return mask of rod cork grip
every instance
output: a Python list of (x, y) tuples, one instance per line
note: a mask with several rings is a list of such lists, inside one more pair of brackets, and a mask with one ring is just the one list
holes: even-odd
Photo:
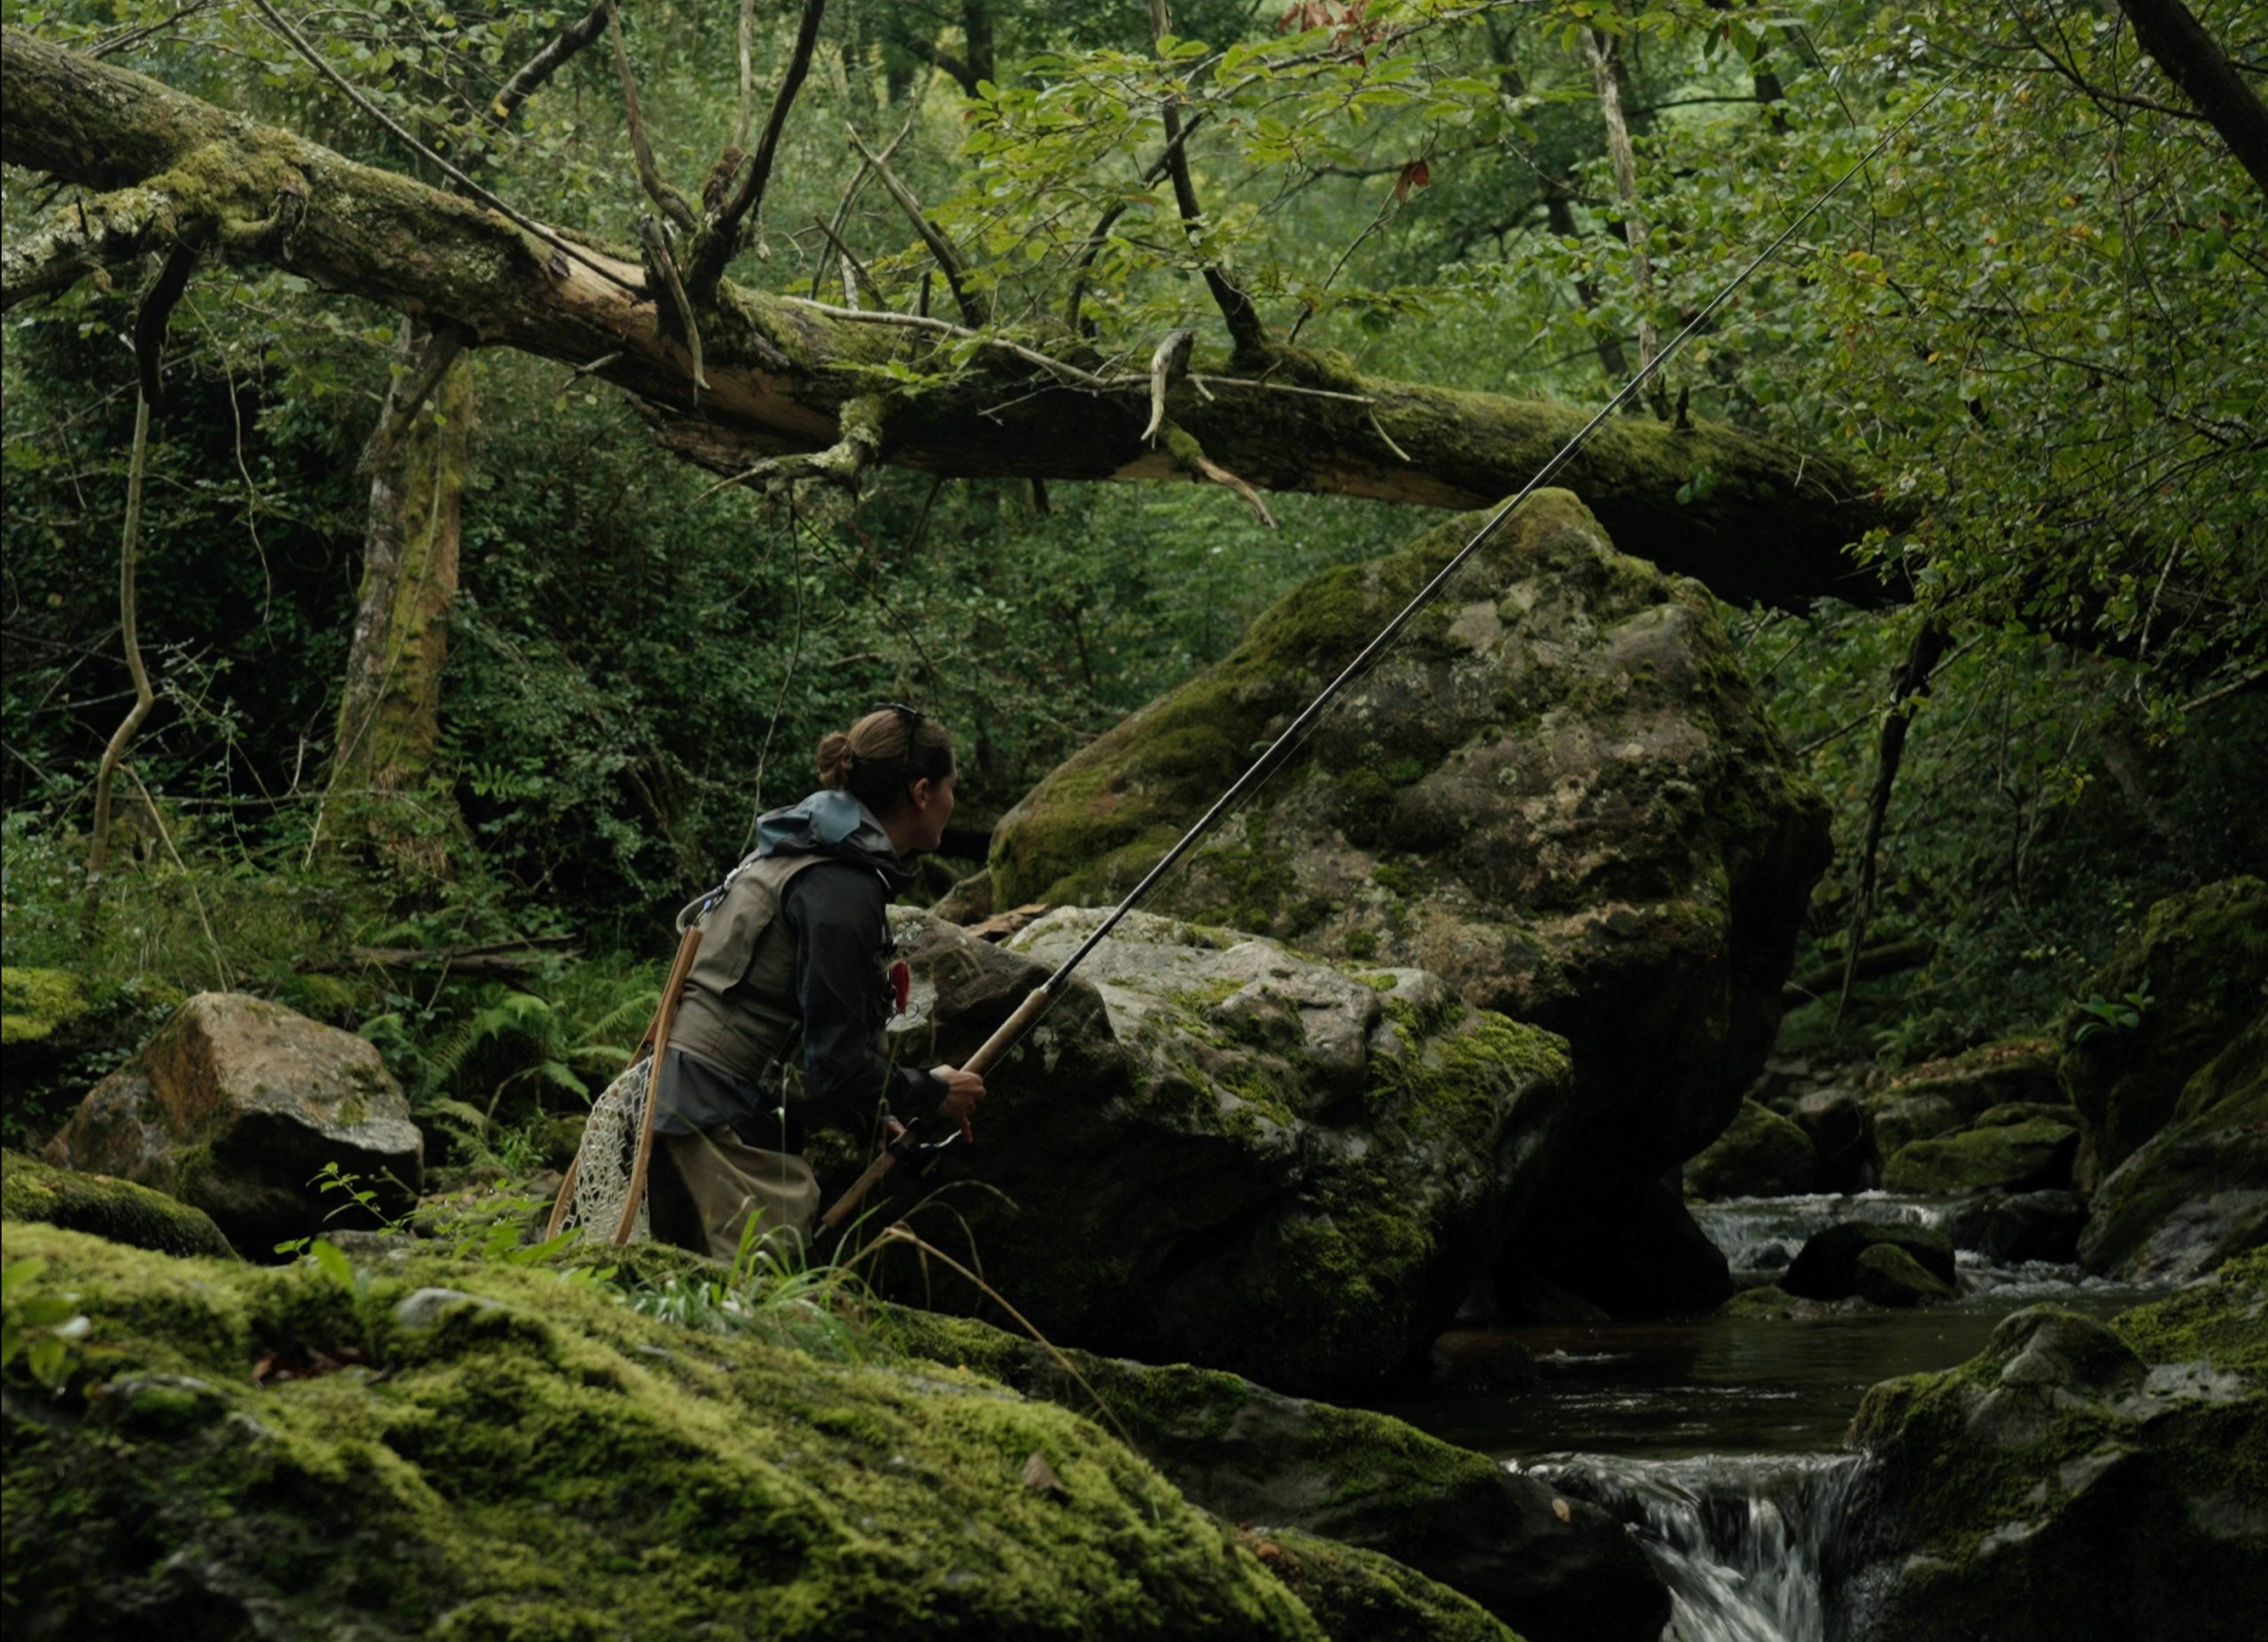
[(1052, 1001), (1052, 995), (1045, 985), (1035, 988), (993, 1034), (965, 1062), (961, 1070), (982, 1077), (1008, 1050)]

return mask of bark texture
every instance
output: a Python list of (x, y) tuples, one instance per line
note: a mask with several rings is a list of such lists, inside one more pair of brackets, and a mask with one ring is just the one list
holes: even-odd
[[(571, 257), (487, 208), (231, 114), (143, 76), (11, 29), (0, 33), (8, 94), (0, 118), (7, 160), (97, 191), (6, 248), (4, 303), (65, 284), (91, 266), (189, 235), (207, 236), (221, 256), (282, 266), (330, 289), (466, 329), (476, 346), (507, 346), (583, 366), (637, 398), (667, 448), (721, 472), (740, 473), (765, 457), (827, 451), (842, 440), (844, 407), (874, 391), (867, 367), (892, 360), (936, 375), (889, 399), (873, 460), (951, 477), (1201, 480), (1202, 468), (1140, 442), (1150, 405), (1139, 360), (1106, 366), (1072, 337), (1025, 336), (1026, 351), (990, 346), (956, 371), (938, 358), (957, 339), (827, 312), (810, 303), (722, 283), (699, 315), (709, 385), (695, 397), (682, 335), (664, 323), (635, 254), (591, 244)], [(1333, 353), (1279, 350), (1265, 385), (1180, 385), (1169, 412), (1209, 463), (1262, 489), (1326, 492), (1449, 508), (1480, 506), (1516, 489), (1585, 419), (1580, 408), (1363, 376)], [(1557, 481), (1578, 491), (1619, 541), (1728, 598), (1796, 604), (1824, 594), (1875, 604), (1905, 596), (1854, 571), (1841, 549), (1872, 525), (1894, 524), (1855, 477), (1829, 460), (1707, 423), (1686, 429), (1627, 417), (1602, 429)], [(1707, 495), (1681, 502), (1678, 494), (1705, 467), (1715, 480)], [(1033, 362), (1031, 350), (1072, 362), (1059, 370)]]
[[(371, 479), (362, 578), (346, 676), (325, 827), (335, 843), (360, 837), (425, 871), (446, 868), (446, 826), (421, 825), (411, 798), (424, 783), (439, 743), (441, 675), (446, 663), (447, 616), (458, 587), (462, 494), (468, 470), (474, 393), (470, 362), (460, 353)], [(380, 424), (390, 424), (413, 374), (407, 369), (395, 377)], [(422, 327), (412, 325), (406, 339), (405, 360), (414, 360)]]

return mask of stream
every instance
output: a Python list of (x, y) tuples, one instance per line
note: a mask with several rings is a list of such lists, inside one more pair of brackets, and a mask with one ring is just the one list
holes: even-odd
[[(1462, 1329), (1443, 1336), (1435, 1353), (1442, 1372), (1417, 1392), (1380, 1407), (1444, 1439), (1487, 1454), (1606, 1509), (1631, 1527), (1671, 1590), (1674, 1609), (1664, 1642), (1829, 1642), (1820, 1571), (1852, 1498), (1862, 1459), (1844, 1447), (1844, 1435), (1865, 1390), (1884, 1379), (1953, 1366), (1980, 1351), (2002, 1317), (2043, 1300), (2105, 1317), (2153, 1296), (2044, 1262), (2000, 1266), (1966, 1250), (1960, 1255), (1961, 1299), (1907, 1312), (1855, 1309), (1812, 1319), (1713, 1317), (1684, 1321)], [(1745, 1200), (1696, 1207), (1696, 1220), (1724, 1252), (1742, 1288), (1773, 1280), (1812, 1233), (1842, 1219), (1939, 1223), (1955, 1202), (1876, 1194)]]

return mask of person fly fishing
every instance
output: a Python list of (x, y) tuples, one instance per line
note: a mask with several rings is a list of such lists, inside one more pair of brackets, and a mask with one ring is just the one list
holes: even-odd
[[(910, 858), (937, 848), (954, 806), (957, 774), (951, 740), (942, 724), (895, 702), (877, 708), (819, 743), (819, 791), (758, 819), (757, 851), (736, 868), (701, 918), (702, 942), (682, 984), (655, 1089), (649, 1206), (655, 1237), (730, 1261), (753, 1219), (757, 1236), (801, 1244), (819, 1207), (819, 1187), (804, 1151), (810, 1132), (827, 1126), (887, 1140), (925, 1117), (958, 1124), (963, 1135), (985, 1087), (980, 1075), (943, 1065), (926, 1070), (895, 1065), (879, 1049), (881, 1028), (905, 1000), (905, 966), (893, 963), (887, 907), (913, 879)], [(782, 1101), (773, 1070), (801, 1042), (803, 1089)]]

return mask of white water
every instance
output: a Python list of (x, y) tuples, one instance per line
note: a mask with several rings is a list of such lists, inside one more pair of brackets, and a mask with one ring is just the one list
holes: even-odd
[(1827, 1642), (1822, 1572), (1863, 1461), (1851, 1455), (1758, 1455), (1655, 1460), (1572, 1454), (1510, 1467), (1544, 1479), (1563, 1492), (1596, 1504), (1629, 1526), (1672, 1593), (1673, 1615), (1663, 1642)]

